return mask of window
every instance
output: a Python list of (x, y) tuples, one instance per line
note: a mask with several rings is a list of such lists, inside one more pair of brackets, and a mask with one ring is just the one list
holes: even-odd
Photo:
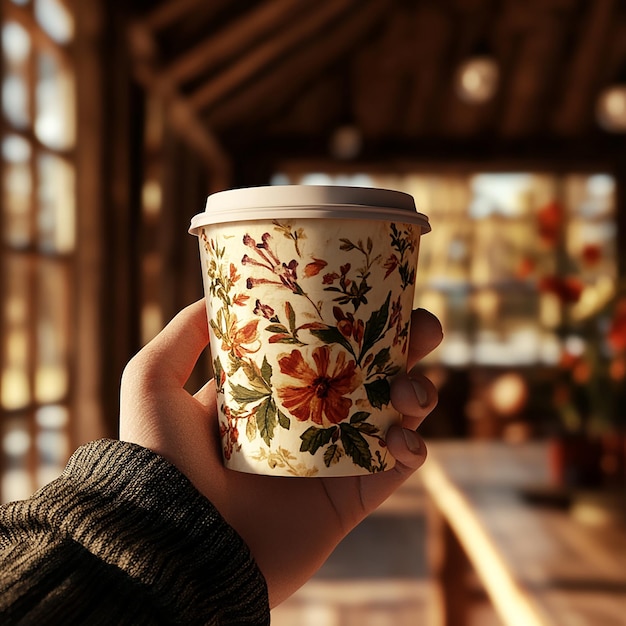
[[(615, 185), (612, 176), (602, 173), (558, 175), (536, 172), (515, 173), (480, 173), (464, 175), (417, 174), (413, 175), (297, 173), (278, 173), (273, 180), (273, 184), (336, 184), (385, 187), (407, 192), (414, 196), (418, 210), (429, 216), (433, 229), (421, 246), (417, 276), (417, 303), (437, 314), (444, 324), (447, 339), (430, 358), (448, 366), (494, 366), (557, 365), (564, 346), (576, 334), (579, 321), (593, 315), (614, 296), (617, 282), (616, 267)], [(572, 337), (563, 329), (571, 329)]]
[(72, 265), (75, 246), (75, 174), (73, 149), (75, 145), (75, 114), (74, 71), (70, 47), (73, 37), (73, 17), (66, 3), (59, 0), (16, 0), (3, 3), (2, 42), (3, 65), (2, 86), (2, 108), (4, 134), (1, 138), (2, 166), (1, 222), (2, 226), (1, 281), (2, 307), (0, 315), (1, 344), (0, 355), (0, 434), (3, 458), (1, 492), (3, 501), (24, 497), (57, 475), (64, 466), (71, 448), (70, 438), (72, 373), (73, 271)]

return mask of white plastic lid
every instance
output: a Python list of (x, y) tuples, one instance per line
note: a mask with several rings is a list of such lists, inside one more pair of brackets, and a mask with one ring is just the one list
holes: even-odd
[(215, 193), (208, 197), (204, 212), (196, 215), (192, 218), (189, 232), (195, 234), (199, 227), (211, 224), (262, 219), (318, 218), (327, 219), (365, 219), (393, 221), (420, 225), (422, 234), (429, 233), (431, 229), (427, 215), (417, 213), (413, 197), (403, 192), (384, 189), (360, 187), (304, 185), (278, 185), (276, 186), (254, 187), (228, 190)]

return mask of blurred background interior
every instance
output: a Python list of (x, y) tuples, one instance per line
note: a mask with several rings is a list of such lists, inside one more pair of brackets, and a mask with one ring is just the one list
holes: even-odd
[[(463, 528), (454, 528), (450, 541), (446, 505), (430, 493), (448, 489), (475, 513), (481, 508), (462, 488), (475, 463), (458, 472), (453, 460), (468, 454), (499, 463), (507, 476), (507, 457), (542, 467), (516, 495), (523, 513), (563, 515), (563, 528), (580, 530), (588, 542), (611, 535), (605, 566), (589, 584), (603, 597), (566, 622), (568, 599), (561, 592), (561, 621), (525, 621), (518, 624), (624, 624), (626, 580), (608, 561), (626, 545), (618, 501), (626, 488), (626, 142), (626, 4), (615, 0), (148, 0), (1, 0), (2, 51), (0, 401), (0, 493), (3, 501), (24, 497), (59, 474), (73, 448), (93, 438), (116, 435), (118, 383), (124, 363), (182, 307), (203, 295), (196, 239), (186, 233), (191, 217), (203, 209), (206, 194), (230, 187), (272, 184), (336, 184), (385, 187), (410, 192), (434, 228), (422, 242), (416, 304), (433, 312), (442, 320), (446, 340), (421, 366), (440, 388), (441, 402), (421, 431), (433, 445), (433, 474), (411, 482), (391, 503), (354, 533), (313, 581), (275, 614), (276, 624), (364, 625), (434, 623), (506, 623), (507, 605), (481, 601), (481, 575), (469, 586), (478, 605), (454, 619), (433, 605), (440, 571), (425, 548), (440, 541), (449, 551), (464, 545)], [(198, 388), (208, 374), (208, 356), (195, 371), (189, 389)], [(544, 570), (544, 585), (557, 584)]]

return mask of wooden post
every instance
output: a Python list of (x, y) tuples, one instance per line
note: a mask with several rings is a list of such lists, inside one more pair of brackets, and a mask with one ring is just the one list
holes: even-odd
[(438, 626), (469, 626), (469, 611), (471, 600), (468, 584), (468, 576), (471, 570), (471, 565), (453, 530), (434, 504), (430, 503), (428, 509), (428, 547), (431, 570), (434, 579), (437, 583), (440, 603), (438, 614), (439, 618)]

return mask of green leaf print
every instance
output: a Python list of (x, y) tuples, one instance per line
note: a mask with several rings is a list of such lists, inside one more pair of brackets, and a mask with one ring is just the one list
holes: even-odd
[(264, 401), (259, 404), (255, 412), (257, 427), (262, 438), (267, 445), (270, 446), (274, 433), (275, 428), (278, 422), (276, 405), (271, 397), (267, 397)]
[(370, 364), (368, 368), (368, 372), (371, 372), (375, 368), (379, 369), (383, 367), (390, 359), (390, 347), (385, 347), (377, 353), (371, 364)]
[(233, 399), (241, 405), (243, 405), (258, 401), (268, 397), (267, 391), (244, 387), (242, 385), (234, 384), (231, 387), (231, 392)]
[(373, 347), (380, 337), (384, 334), (387, 323), (389, 312), (389, 305), (391, 293), (390, 291), (385, 302), (379, 310), (372, 313), (365, 326), (362, 350), (361, 354), (359, 358), (359, 363), (365, 354)]
[(287, 430), (291, 429), (290, 428), (290, 419), (281, 411), (277, 407), (277, 410), (278, 422), (281, 427)]
[(270, 389), (271, 389), (272, 368), (268, 361), (266, 356), (264, 356), (263, 361), (261, 368), (261, 375), (263, 379), (267, 384)]
[(327, 468), (331, 466), (331, 465), (336, 464), (343, 455), (341, 448), (336, 444), (331, 444), (327, 449), (324, 454), (324, 462)]
[(314, 456), (319, 449), (319, 448), (328, 444), (336, 430), (336, 426), (334, 426), (326, 429), (314, 427), (308, 428), (300, 437), (302, 441), (300, 449), (301, 452), (309, 452)]
[(215, 357), (213, 364), (214, 376), (216, 387), (216, 391), (222, 393), (223, 389), (225, 378), (224, 370), (219, 357)]
[(311, 329), (310, 331), (316, 338), (329, 345), (338, 343), (348, 350), (350, 354), (356, 358), (353, 347), (349, 342), (335, 326), (322, 329)]
[(345, 450), (346, 454), (352, 458), (355, 464), (371, 472), (372, 456), (368, 444), (360, 432), (353, 426), (345, 422), (340, 424), (341, 436), (341, 441)]
[(365, 383), (364, 387), (365, 387), (368, 399), (372, 407), (379, 409), (390, 403), (390, 384), (386, 378), (380, 378), (370, 383)]
[(354, 424), (366, 421), (369, 416), (372, 415), (368, 412), (364, 411), (360, 411), (353, 414), (350, 419), (350, 424)]

